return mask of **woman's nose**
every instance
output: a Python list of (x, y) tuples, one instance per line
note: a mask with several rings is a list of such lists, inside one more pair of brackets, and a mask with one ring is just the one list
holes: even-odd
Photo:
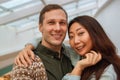
[(75, 36), (74, 43), (77, 44), (80, 42), (80, 38), (77, 36)]

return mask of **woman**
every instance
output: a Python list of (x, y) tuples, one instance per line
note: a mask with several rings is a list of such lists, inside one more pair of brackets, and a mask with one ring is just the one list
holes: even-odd
[[(116, 49), (114, 45), (108, 37), (99, 23), (93, 18), (89, 16), (79, 16), (75, 18), (69, 23), (68, 29), (69, 39), (69, 40), (71, 47), (80, 55), (84, 57), (85, 54), (91, 50), (93, 50), (100, 53), (102, 55), (102, 59), (96, 64), (92, 66), (88, 67), (85, 68), (81, 70), (81, 79), (79, 80), (94, 80), (92, 79), (99, 80), (120, 80), (120, 75), (119, 77), (120, 71), (120, 59), (116, 53)], [(76, 74), (76, 73), (80, 74), (80, 72), (76, 69), (74, 72), (75, 67), (71, 73), (72, 74)]]
[[(80, 76), (80, 79), (81, 80), (120, 80), (120, 75), (119, 77), (120, 71), (120, 59), (117, 54), (116, 49), (114, 45), (107, 35), (106, 34), (100, 24), (93, 18), (89, 16), (79, 16), (70, 21), (68, 28), (68, 32), (70, 40), (69, 41), (69, 42), (71, 46), (82, 58), (80, 61), (79, 60), (71, 73), (64, 76), (63, 80), (71, 80), (73, 76)], [(97, 53), (101, 54), (102, 55), (102, 59), (97, 63), (94, 65), (88, 64), (89, 60), (91, 60), (95, 61), (95, 59), (92, 59), (91, 56), (93, 55), (97, 55)], [(93, 53), (94, 54), (89, 54), (89, 53)], [(78, 80), (79, 78), (78, 79), (75, 80)]]

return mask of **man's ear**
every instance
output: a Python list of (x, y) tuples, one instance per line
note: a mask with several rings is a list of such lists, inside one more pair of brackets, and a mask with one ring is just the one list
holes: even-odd
[(39, 31), (42, 32), (42, 24), (39, 24)]

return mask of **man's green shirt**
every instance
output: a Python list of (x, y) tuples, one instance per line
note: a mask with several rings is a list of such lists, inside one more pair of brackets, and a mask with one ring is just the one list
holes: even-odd
[(47, 74), (49, 80), (62, 80), (63, 76), (67, 73), (71, 72), (71, 71), (73, 67), (69, 58), (65, 55), (66, 53), (65, 49), (62, 47), (61, 51), (60, 55), (61, 53), (61, 57), (59, 59), (58, 55), (59, 57), (59, 53), (49, 49), (49, 48), (46, 47), (42, 45), (41, 44), (40, 42), (39, 44), (35, 50), (34, 49), (35, 54), (39, 56), (41, 59), (45, 67)]

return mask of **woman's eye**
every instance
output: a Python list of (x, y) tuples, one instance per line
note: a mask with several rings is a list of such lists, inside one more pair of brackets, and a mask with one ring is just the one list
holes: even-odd
[(73, 37), (74, 36), (69, 36), (69, 39), (72, 39)]
[(84, 34), (84, 32), (79, 32), (78, 35), (80, 36)]

